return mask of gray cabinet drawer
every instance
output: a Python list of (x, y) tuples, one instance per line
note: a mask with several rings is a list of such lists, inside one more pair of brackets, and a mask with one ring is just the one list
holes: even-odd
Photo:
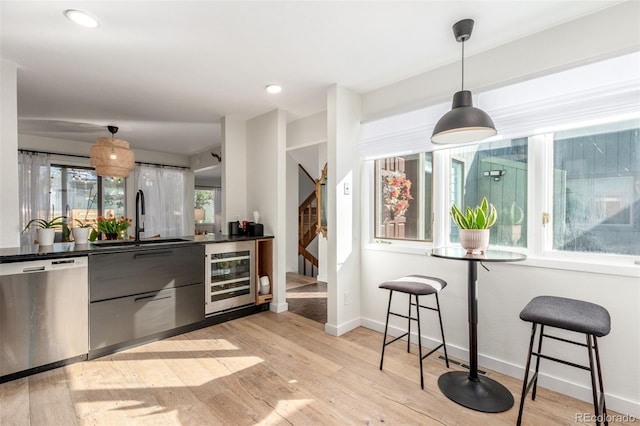
[(118, 253), (108, 253), (89, 256), (90, 301), (92, 302), (188, 285), (204, 282), (204, 247), (200, 245), (193, 246), (151, 249)]
[(94, 350), (147, 336), (204, 320), (204, 284), (199, 284), (165, 290), (98, 302), (90, 303), (90, 350)]

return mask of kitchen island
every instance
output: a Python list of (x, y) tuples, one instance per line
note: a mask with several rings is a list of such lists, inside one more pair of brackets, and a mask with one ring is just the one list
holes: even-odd
[[(107, 241), (82, 245), (59, 243), (46, 247), (35, 245), (0, 249), (0, 360), (2, 365), (19, 365), (19, 368), (0, 370), (0, 383), (70, 363), (100, 357), (131, 347), (266, 310), (273, 295), (258, 293), (259, 277), (268, 277), (272, 283), (272, 236), (203, 236), (135, 241)], [(215, 278), (209, 271), (207, 258), (213, 246), (220, 252), (239, 243), (251, 248), (251, 254), (244, 262), (250, 264), (245, 273), (242, 303), (230, 304), (221, 310), (204, 309), (212, 301), (211, 288)], [(63, 359), (55, 353), (42, 353), (42, 342), (50, 332), (41, 325), (57, 322), (64, 337), (65, 329), (77, 330), (81, 340), (75, 351)], [(85, 267), (74, 269), (73, 289), (68, 290), (75, 298), (54, 299), (62, 285), (57, 270), (73, 262), (82, 263)], [(7, 361), (32, 358), (36, 351), (42, 360), (25, 365)], [(72, 321), (59, 321), (61, 311), (80, 312)], [(12, 297), (24, 293), (19, 310)], [(238, 294), (237, 286), (231, 294), (214, 297), (234, 297)], [(12, 333), (20, 323), (24, 333)], [(27, 315), (32, 311), (38, 311), (36, 316)]]

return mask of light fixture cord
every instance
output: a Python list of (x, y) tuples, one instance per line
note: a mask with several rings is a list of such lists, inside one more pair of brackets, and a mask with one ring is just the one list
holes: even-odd
[(463, 39), (462, 44), (462, 76), (461, 81), (462, 79), (462, 85), (461, 90), (464, 91), (464, 48), (465, 42)]

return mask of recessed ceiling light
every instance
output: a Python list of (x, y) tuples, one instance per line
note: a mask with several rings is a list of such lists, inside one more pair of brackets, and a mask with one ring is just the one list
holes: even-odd
[(99, 22), (94, 18), (84, 12), (76, 10), (70, 10), (72, 9), (64, 11), (65, 18), (66, 17), (73, 22), (84, 27), (91, 28), (95, 28), (99, 26)]
[(267, 86), (266, 85), (266, 90), (268, 93), (275, 94), (280, 93), (282, 90), (281, 86), (272, 84), (271, 84)]

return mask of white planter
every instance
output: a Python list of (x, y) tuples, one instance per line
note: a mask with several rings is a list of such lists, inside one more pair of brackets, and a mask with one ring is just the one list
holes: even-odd
[(77, 244), (87, 244), (89, 236), (90, 230), (90, 228), (85, 228), (77, 227), (72, 229), (73, 239), (74, 237), (74, 242)]
[(460, 243), (462, 247), (466, 250), (468, 254), (478, 253), (478, 252), (482, 254), (486, 251), (489, 244), (490, 230), (488, 229), (460, 229)]
[(37, 231), (37, 240), (39, 245), (44, 246), (49, 246), (53, 244), (55, 236), (55, 229), (51, 228), (39, 228), (35, 231)]

